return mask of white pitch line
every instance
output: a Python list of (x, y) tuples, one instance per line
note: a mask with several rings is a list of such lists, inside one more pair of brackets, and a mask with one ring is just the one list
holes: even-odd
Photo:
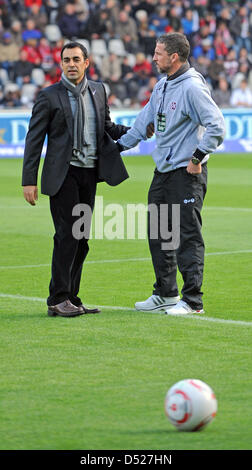
[(252, 212), (252, 208), (246, 208), (242, 207), (238, 208), (234, 207), (229, 207), (211, 206), (205, 206), (204, 208), (203, 206), (203, 211), (207, 210), (220, 211), (224, 212), (222, 211), (243, 212)]
[[(202, 211), (208, 210), (223, 211), (252, 212), (252, 208), (248, 207), (239, 207), (219, 206), (204, 206)], [(21, 205), (12, 206), (1, 204), (0, 205), (0, 209), (5, 209), (9, 211), (11, 209), (20, 209), (25, 210), (23, 209), (31, 210), (30, 206), (26, 205), (27, 204)], [(44, 209), (48, 210), (48, 206), (46, 205), (42, 205), (40, 202), (39, 210)], [(122, 205), (126, 208), (127, 204), (128, 203), (126, 203)], [(111, 202), (107, 201), (107, 205)]]
[(8, 298), (24, 300), (38, 302), (45, 302), (45, 300), (44, 298), (36, 297), (24, 296), (16, 294), (17, 295), (10, 294), (0, 293), (0, 298)]
[[(94, 260), (86, 261), (85, 264), (95, 264), (112, 263), (133, 262), (141, 262), (150, 261), (150, 257), (146, 258), (130, 258), (99, 260)], [(230, 251), (206, 253), (205, 256), (220, 256), (236, 254), (245, 254), (252, 253), (252, 249), (247, 249), (249, 250), (242, 250)], [(32, 265), (18, 265), (8, 266), (6, 265), (0, 266), (0, 269), (18, 269), (33, 268), (48, 267), (51, 265), (49, 264), (39, 264), (35, 265), (30, 264)]]
[(47, 267), (51, 265), (49, 264), (39, 264), (35, 265), (18, 265), (4, 266), (0, 266), (0, 269), (17, 269), (34, 268)]
[(224, 255), (239, 254), (243, 254), (252, 253), (252, 249), (247, 249), (249, 250), (240, 250), (232, 251), (218, 252), (206, 253), (205, 256), (215, 256)]
[[(222, 319), (200, 315), (186, 315), (178, 318), (198, 320), (222, 324), (226, 324), (242, 326), (246, 326), (252, 327), (252, 322), (237, 320)], [(9, 298), (19, 300), (25, 300), (35, 302), (41, 302), (45, 303), (46, 299), (38, 297), (33, 297), (0, 293), (0, 298)], [(129, 311), (137, 313), (135, 309), (131, 307), (119, 306), (111, 306), (97, 305), (98, 308), (109, 310), (124, 311)], [(157, 313), (153, 312), (145, 312), (148, 314), (152, 314), (157, 315)], [(167, 319), (170, 316), (166, 315)], [(89, 304), (87, 307), (91, 307)], [(160, 311), (158, 314), (162, 314)], [(174, 314), (172, 317), (175, 318)]]
[[(47, 299), (43, 298), (37, 297), (24, 296), (16, 294), (17, 295), (10, 294), (0, 293), (0, 298), (8, 298), (20, 300), (25, 300), (35, 302), (41, 302), (45, 303)], [(113, 310), (117, 310), (134, 311), (136, 310), (131, 307), (115, 306), (108, 306), (100, 305), (96, 307)]]
[(134, 258), (118, 259), (114, 259), (100, 260), (86, 261), (87, 264), (91, 264), (108, 263), (115, 263), (126, 262), (131, 261), (129, 262), (146, 261), (150, 261), (150, 257), (148, 258)]
[[(148, 261), (151, 259), (149, 258), (128, 258), (124, 259), (115, 259), (99, 260), (95, 260), (85, 261), (85, 264), (95, 264), (112, 263), (129, 262)], [(6, 266), (0, 266), (0, 269), (9, 269), (28, 268), (47, 267), (51, 265), (49, 264), (40, 264), (36, 265), (26, 265)]]
[(211, 317), (195, 315), (186, 315), (186, 318), (189, 318), (203, 321), (214, 322), (214, 323), (231, 324), (245, 326), (252, 326), (252, 322), (250, 322), (239, 320), (228, 320)]

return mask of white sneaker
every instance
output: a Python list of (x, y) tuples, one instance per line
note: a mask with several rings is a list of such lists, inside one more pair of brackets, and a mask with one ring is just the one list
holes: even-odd
[(179, 296), (173, 297), (162, 297), (157, 295), (153, 295), (146, 300), (142, 302), (136, 302), (135, 305), (135, 309), (139, 311), (159, 311), (164, 310), (168, 307), (172, 307), (172, 306), (176, 305), (180, 298)]
[(195, 310), (190, 307), (187, 303), (182, 300), (181, 300), (174, 306), (166, 309), (165, 313), (168, 315), (184, 315), (197, 313), (199, 314), (203, 314), (204, 312), (204, 310), (203, 309)]

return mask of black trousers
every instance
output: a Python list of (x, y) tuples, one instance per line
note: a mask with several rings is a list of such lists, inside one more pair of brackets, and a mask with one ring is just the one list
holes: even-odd
[(81, 300), (78, 296), (83, 264), (89, 250), (87, 237), (79, 239), (73, 237), (72, 228), (78, 217), (72, 215), (73, 207), (77, 204), (88, 204), (93, 212), (96, 190), (96, 169), (90, 168), (81, 168), (70, 165), (67, 175), (63, 184), (58, 193), (54, 196), (50, 197), (50, 207), (55, 229), (53, 254), (52, 259), (52, 266), (51, 279), (49, 289), (49, 296), (47, 300), (47, 305), (55, 305), (69, 299), (73, 304), (77, 306), (81, 304)]
[(166, 250), (162, 249), (164, 240), (160, 236), (155, 239), (150, 237), (150, 215), (148, 225), (149, 245), (156, 278), (153, 294), (167, 297), (178, 295), (178, 288), (176, 278), (178, 268), (182, 275), (184, 283), (182, 290), (182, 299), (186, 302), (193, 308), (201, 309), (203, 305), (201, 288), (203, 279), (204, 259), (204, 253), (205, 249), (201, 231), (202, 224), (201, 215), (201, 211), (207, 188), (207, 164), (202, 164), (202, 173), (196, 176), (188, 174), (185, 167), (166, 173), (161, 173), (155, 170), (153, 180), (149, 190), (148, 199), (148, 204), (156, 204), (160, 209), (160, 204), (167, 204), (169, 209), (169, 228), (172, 232), (171, 222), (172, 204), (180, 204), (180, 241), (179, 248), (175, 250)]

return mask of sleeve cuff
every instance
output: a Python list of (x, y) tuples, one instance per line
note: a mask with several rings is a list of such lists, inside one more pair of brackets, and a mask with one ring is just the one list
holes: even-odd
[(200, 162), (202, 161), (207, 154), (203, 152), (197, 148), (193, 154), (194, 157), (200, 160)]
[(122, 145), (117, 141), (116, 144), (120, 153), (124, 151), (124, 146)]

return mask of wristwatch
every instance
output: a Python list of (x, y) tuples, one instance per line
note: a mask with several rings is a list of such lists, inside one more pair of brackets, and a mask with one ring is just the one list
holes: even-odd
[(202, 162), (196, 157), (194, 155), (191, 159), (191, 160), (194, 165), (197, 165)]

